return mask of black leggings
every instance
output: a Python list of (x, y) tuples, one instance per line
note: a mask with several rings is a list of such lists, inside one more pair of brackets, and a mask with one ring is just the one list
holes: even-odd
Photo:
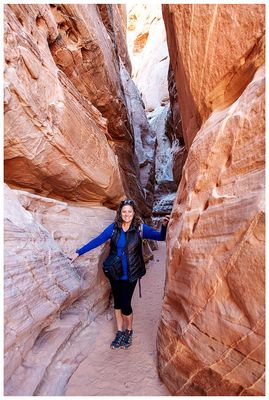
[(129, 282), (128, 280), (120, 280), (116, 281), (114, 280), (110, 280), (110, 282), (114, 299), (114, 308), (117, 309), (121, 309), (122, 314), (126, 316), (128, 316), (133, 313), (132, 312), (131, 301), (132, 297), (137, 281), (133, 282)]

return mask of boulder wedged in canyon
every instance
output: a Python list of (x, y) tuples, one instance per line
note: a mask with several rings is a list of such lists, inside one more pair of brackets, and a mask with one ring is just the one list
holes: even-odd
[[(5, 213), (5, 299), (4, 303), (5, 313), (5, 391), (6, 395), (32, 395), (42, 383), (54, 359), (67, 349), (69, 341), (91, 323), (97, 315), (103, 312), (108, 307), (110, 289), (107, 280), (103, 274), (100, 266), (107, 250), (102, 246), (80, 257), (72, 266), (66, 256), (98, 234), (114, 219), (115, 212), (104, 207), (88, 207), (70, 206), (66, 203), (19, 191), (12, 191), (5, 185), (5, 202), (8, 206)], [(78, 347), (77, 354), (72, 354), (65, 363), (68, 379), (80, 361), (86, 355)]]
[(264, 63), (265, 8), (264, 4), (243, 4), (237, 5), (215, 4), (193, 5), (171, 4), (173, 5), (162, 5), (164, 21), (166, 28), (168, 48), (172, 66), (175, 76), (179, 99), (185, 145), (189, 148), (197, 132), (213, 110), (225, 108), (233, 103), (240, 95), (251, 80), (257, 68)]
[(173, 395), (264, 395), (265, 333), (265, 276), (265, 202), (264, 198), (265, 170), (265, 103), (264, 95), (265, 85), (264, 70), (262, 66), (237, 101), (225, 109), (213, 112), (197, 134), (189, 151), (173, 210), (167, 236), (167, 266), (165, 294), (157, 340), (159, 374)]

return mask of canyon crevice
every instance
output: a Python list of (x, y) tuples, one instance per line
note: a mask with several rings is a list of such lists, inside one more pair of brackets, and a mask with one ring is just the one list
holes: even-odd
[[(68, 382), (87, 356), (81, 347), (97, 318), (104, 315), (111, 306), (110, 287), (102, 271), (102, 263), (108, 251), (108, 243), (84, 255), (72, 265), (67, 255), (103, 231), (114, 219), (118, 203), (127, 196), (135, 199), (144, 222), (157, 227), (163, 214), (172, 213), (167, 234), (164, 294), (157, 333), (156, 366), (160, 378), (172, 396), (217, 395), (265, 395), (265, 40), (265, 6), (261, 4), (150, 5), (84, 4), (5, 4), (4, 9), (4, 257), (5, 266), (4, 279), (4, 349), (5, 395), (43, 395), (52, 381), (49, 395), (64, 395)], [(152, 259), (157, 244), (149, 241), (145, 246), (145, 260)], [(58, 368), (59, 378), (54, 377)]]

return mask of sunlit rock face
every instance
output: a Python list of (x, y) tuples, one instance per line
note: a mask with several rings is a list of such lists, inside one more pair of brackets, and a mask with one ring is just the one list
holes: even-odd
[(182, 118), (184, 139), (188, 149), (195, 135), (212, 111), (225, 108), (233, 103), (241, 94), (252, 79), (257, 68), (264, 63), (264, 34), (265, 30), (264, 13), (264, 5), (249, 4), (235, 5), (210, 4), (204, 5), (187, 5), (174, 4), (162, 6), (170, 58), (176, 81)]
[[(117, 156), (125, 193), (136, 201), (143, 216), (150, 216), (150, 204), (146, 203), (142, 187), (139, 180), (138, 168), (134, 152), (134, 130), (129, 116), (132, 110), (128, 110), (120, 72), (121, 62), (129, 73), (131, 73), (131, 65), (128, 54), (125, 36), (126, 28), (126, 18), (124, 5), (111, 5), (107, 4), (101, 5), (87, 4), (89, 5), (62, 5), (52, 8), (52, 12), (57, 22), (59, 33), (61, 37), (60, 42), (55, 41), (50, 47), (55, 61), (58, 67), (63, 70), (73, 84), (79, 88), (80, 92), (84, 94), (102, 114), (107, 120), (109, 144)], [(80, 39), (78, 44), (74, 44), (69, 34), (70, 28), (74, 30), (73, 21), (74, 17), (76, 21), (75, 32)], [(66, 51), (68, 51), (67, 63), (62, 59), (65, 59)], [(81, 50), (81, 43), (84, 44)], [(70, 63), (70, 54), (72, 58)]]
[(167, 76), (169, 63), (168, 48), (167, 50), (166, 35), (162, 15), (161, 4), (130, 4), (127, 9), (128, 13), (127, 20), (127, 36), (129, 52), (133, 67), (133, 76), (134, 81), (142, 95), (146, 111), (152, 111), (157, 107), (167, 104), (169, 98), (167, 84)]
[(119, 73), (119, 56), (115, 53), (121, 54), (120, 48), (124, 47), (125, 55), (123, 60), (130, 71), (130, 62), (128, 58), (126, 45), (122, 40), (124, 33), (119, 37), (113, 30), (114, 26), (113, 19), (114, 13), (118, 24), (118, 30), (121, 24), (119, 13), (114, 11), (112, 6), (88, 4), (82, 4), (70, 5), (51, 6), (50, 10), (57, 27), (57, 37), (50, 45), (50, 49), (55, 62), (58, 66), (85, 97), (91, 101), (107, 120), (108, 124), (108, 134), (110, 139), (132, 141), (132, 137), (124, 95), (121, 89), (121, 83)]
[(150, 216), (150, 207), (145, 201), (143, 190), (136, 172), (138, 168), (134, 152), (133, 128), (129, 118), (130, 111), (127, 106), (120, 76), (120, 62), (131, 72), (131, 67), (126, 45), (124, 24), (126, 17), (123, 6), (109, 5), (5, 5), (5, 181), (14, 187), (22, 187), (40, 195), (61, 199), (99, 204), (115, 207), (124, 195), (131, 196), (136, 200), (143, 215)]
[[(168, 47), (175, 50), (171, 53), (182, 115), (184, 140), (189, 149), (173, 208), (167, 236), (167, 269), (164, 301), (157, 340), (159, 374), (173, 395), (265, 395), (264, 373), (265, 355), (264, 343), (265, 337), (265, 276), (265, 206), (264, 201), (265, 167), (265, 77), (264, 63), (264, 49), (261, 43), (264, 30), (264, 7), (255, 5), (163, 5), (164, 17), (168, 33)], [(233, 77), (232, 84), (227, 83), (227, 77)], [(209, 98), (213, 99), (211, 105), (207, 102)]]
[[(107, 141), (107, 122), (96, 108), (80, 94), (78, 89), (55, 64), (48, 43), (54, 43), (59, 36), (57, 24), (48, 5), (7, 5), (5, 9), (5, 167), (5, 181), (11, 185), (26, 188), (42, 195), (79, 201), (113, 204), (117, 203), (124, 193), (117, 160)], [(63, 57), (63, 63), (68, 61)]]
[[(44, 198), (21, 191), (11, 191), (6, 184), (4, 193), (6, 206), (4, 222), (5, 228), (5, 297), (4, 301), (5, 331), (4, 355), (5, 359), (5, 394), (10, 395), (33, 395), (42, 383), (54, 358), (59, 357), (69, 346), (67, 342), (78, 335), (95, 317), (106, 309), (109, 299), (109, 284), (101, 269), (101, 263), (108, 249), (102, 246), (80, 257), (73, 266), (66, 256), (100, 233), (114, 218), (115, 212), (104, 207), (75, 207), (59, 201)], [(75, 368), (83, 354), (78, 348), (78, 354), (71, 354), (65, 365), (65, 370)]]

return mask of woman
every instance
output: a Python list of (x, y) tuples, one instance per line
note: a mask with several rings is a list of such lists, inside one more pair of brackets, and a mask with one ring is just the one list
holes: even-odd
[(73, 263), (78, 257), (102, 244), (110, 238), (110, 253), (116, 253), (121, 257), (123, 274), (119, 280), (115, 280), (109, 279), (111, 285), (114, 302), (114, 307), (116, 320), (117, 330), (116, 336), (110, 345), (111, 349), (123, 348), (127, 349), (132, 343), (133, 330), (132, 326), (133, 318), (131, 303), (132, 296), (137, 282), (146, 272), (142, 251), (142, 238), (163, 241), (165, 240), (167, 226), (170, 216), (165, 216), (162, 223), (161, 231), (159, 232), (147, 225), (142, 223), (141, 219), (137, 214), (137, 209), (134, 201), (130, 199), (126, 199), (121, 202), (117, 211), (115, 221), (106, 228), (99, 236), (92, 240), (69, 257)]

